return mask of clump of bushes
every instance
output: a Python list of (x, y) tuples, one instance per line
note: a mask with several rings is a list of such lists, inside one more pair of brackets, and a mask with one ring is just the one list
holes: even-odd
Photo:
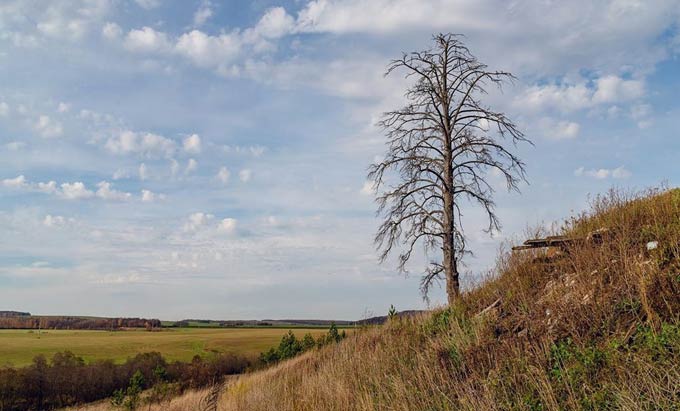
[(177, 362), (169, 363), (157, 352), (139, 354), (122, 364), (115, 364), (112, 360), (98, 361), (88, 364), (80, 357), (68, 351), (61, 353), (56, 353), (50, 362), (42, 355), (36, 356), (30, 366), (16, 369), (9, 367), (0, 368), (0, 411), (15, 411), (55, 409), (112, 397), (112, 404), (131, 410), (138, 407), (142, 400), (141, 394), (143, 390), (151, 389), (145, 401), (160, 403), (169, 399), (172, 395), (190, 388), (199, 388), (209, 386), (217, 379), (225, 375), (241, 373), (254, 364), (250, 359), (232, 354), (220, 354), (205, 358), (197, 356), (189, 363)]

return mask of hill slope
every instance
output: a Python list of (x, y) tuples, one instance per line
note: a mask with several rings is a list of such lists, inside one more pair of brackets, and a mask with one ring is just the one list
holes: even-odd
[[(602, 244), (586, 242), (572, 246), (566, 254), (549, 256), (540, 250), (501, 254), (495, 274), (479, 287), (465, 294), (457, 306), (414, 317), (395, 320), (381, 327), (354, 334), (340, 344), (309, 353), (269, 369), (237, 378), (221, 396), (219, 410), (404, 410), (679, 410), (680, 404), (680, 190), (630, 195), (614, 192), (594, 199), (590, 212), (571, 219), (556, 233), (581, 238), (596, 230), (607, 229)], [(186, 397), (175, 403), (178, 410), (191, 398)]]

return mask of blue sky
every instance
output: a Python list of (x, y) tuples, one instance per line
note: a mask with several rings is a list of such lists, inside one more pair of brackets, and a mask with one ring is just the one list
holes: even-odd
[[(0, 5), (0, 307), (42, 314), (76, 314), (181, 318), (358, 318), (385, 313), (391, 303), (399, 309), (425, 308), (417, 286), (424, 256), (417, 256), (407, 277), (396, 272), (392, 261), (379, 266), (371, 241), (377, 223), (372, 193), (365, 181), (366, 167), (384, 151), (384, 138), (375, 126), (381, 112), (401, 106), (407, 81), (397, 76), (382, 77), (387, 62), (404, 52), (428, 47), (433, 32), (463, 33), (473, 53), (493, 69), (509, 70), (518, 77), (516, 84), (489, 95), (486, 102), (510, 115), (536, 145), (517, 147), (527, 164), (529, 182), (520, 195), (498, 192), (497, 203), (504, 230), (491, 236), (483, 233), (483, 217), (475, 208), (464, 211), (475, 257), (466, 260), (468, 285), (492, 265), (500, 244), (521, 237), (530, 227), (547, 226), (587, 207), (587, 198), (611, 187), (640, 188), (661, 184), (678, 185), (680, 105), (680, 3), (676, 1), (589, 1), (345, 0), (248, 1), (185, 0), (4, 0)], [(442, 290), (433, 291), (431, 305), (445, 301)]]

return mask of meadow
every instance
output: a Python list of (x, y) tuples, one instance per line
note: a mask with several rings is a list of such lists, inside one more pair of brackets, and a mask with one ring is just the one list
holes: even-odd
[[(288, 328), (228, 328), (224, 329), (204, 328), (167, 328), (153, 333), (144, 330), (108, 331), (80, 330), (50, 330), (39, 332), (35, 330), (0, 330), (0, 366), (8, 365), (19, 367), (29, 365), (35, 355), (44, 354), (49, 360), (55, 353), (68, 350), (88, 361), (108, 359), (121, 363), (135, 354), (155, 351), (160, 353), (169, 361), (190, 361), (195, 355), (208, 356), (214, 353), (229, 353), (247, 355), (256, 355), (278, 344), (284, 334), (288, 332)], [(326, 333), (327, 329), (297, 328), (291, 330), (300, 338), (308, 332), (315, 337)]]

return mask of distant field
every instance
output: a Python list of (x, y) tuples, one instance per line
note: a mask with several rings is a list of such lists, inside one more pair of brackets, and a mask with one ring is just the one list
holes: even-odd
[[(49, 360), (54, 353), (69, 350), (88, 361), (99, 359), (112, 359), (118, 362), (124, 362), (126, 358), (142, 352), (158, 351), (168, 360), (190, 361), (195, 355), (208, 355), (213, 352), (247, 354), (257, 354), (277, 344), (288, 329), (276, 328), (227, 328), (223, 329), (203, 328), (173, 328), (156, 332), (138, 331), (119, 331), (55, 330), (42, 331), (40, 335), (35, 330), (0, 330), (0, 365), (24, 366), (30, 364), (35, 355), (44, 354)], [(308, 332), (315, 336), (326, 333), (327, 329), (296, 328), (292, 331), (300, 338)]]

